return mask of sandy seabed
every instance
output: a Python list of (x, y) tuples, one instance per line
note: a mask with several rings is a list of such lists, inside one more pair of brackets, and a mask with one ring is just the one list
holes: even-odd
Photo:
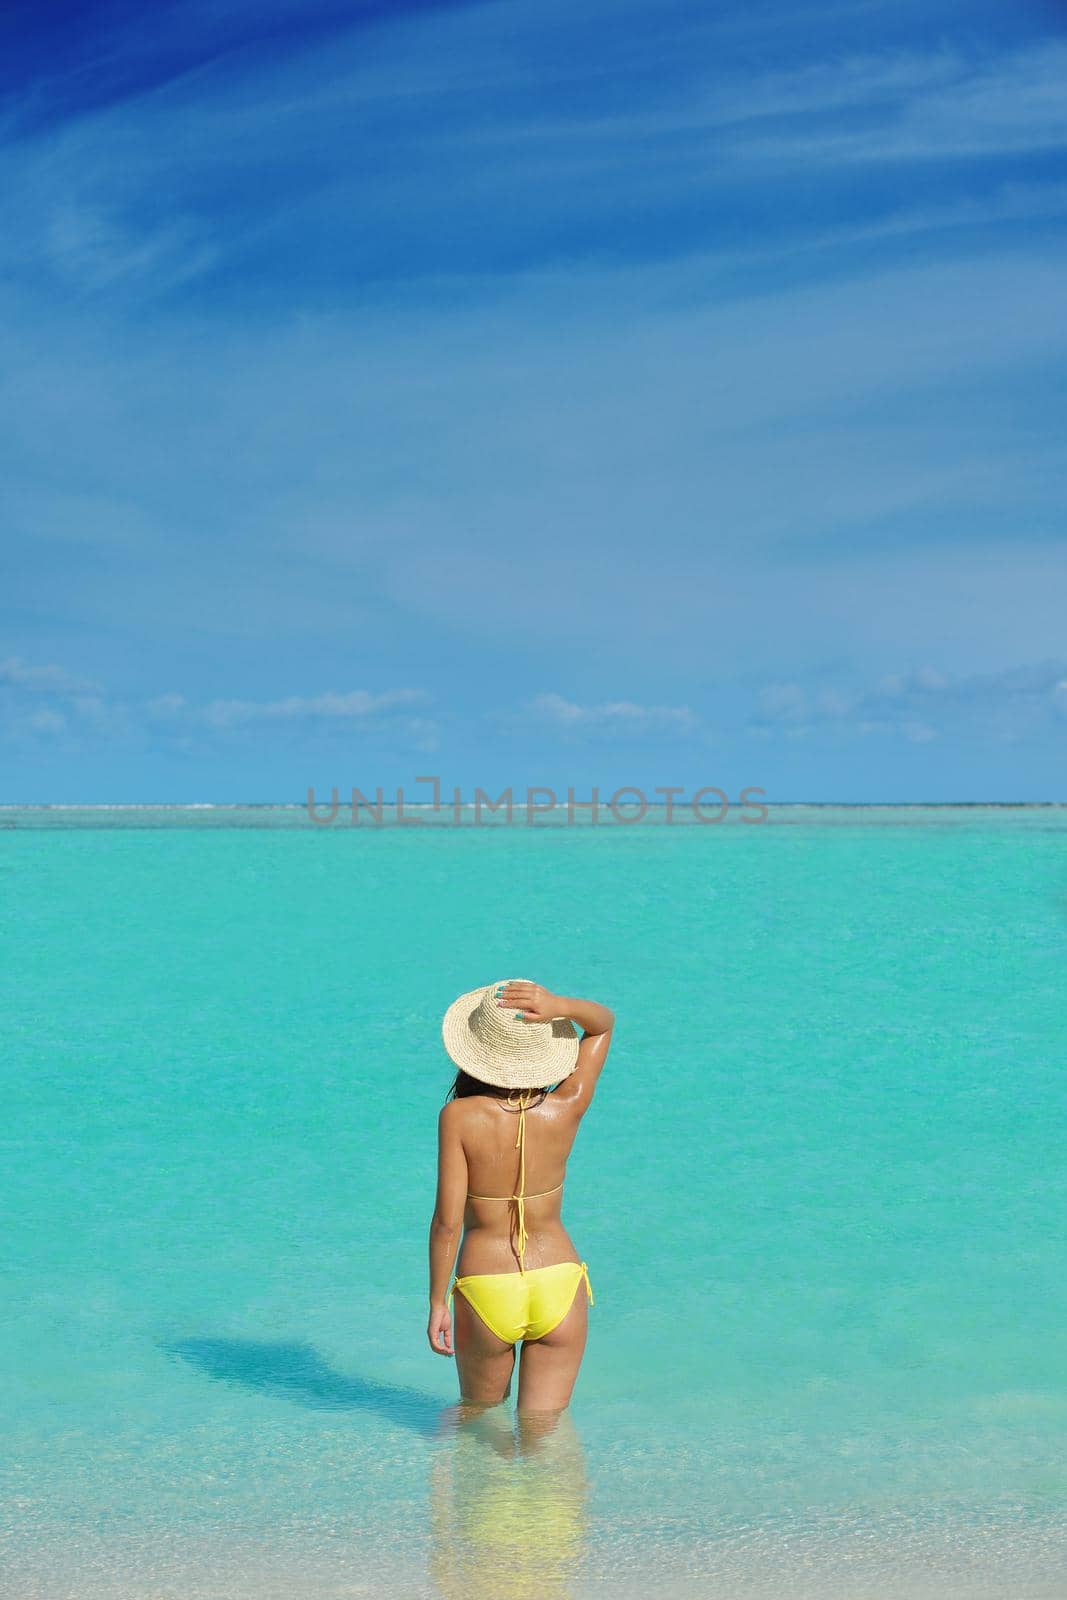
[(597, 1597), (637, 1600), (655, 1594), (669, 1600), (1062, 1600), (1067, 1593), (1067, 1511), (1014, 1519), (1000, 1510), (986, 1520), (933, 1529), (903, 1515), (872, 1518), (823, 1517), (785, 1526), (782, 1518), (734, 1525), (720, 1536), (690, 1537), (683, 1530), (619, 1528), (614, 1538), (594, 1537), (565, 1561), (539, 1543), (536, 1525), (527, 1525), (529, 1559), (516, 1563), (508, 1540), (508, 1560), (495, 1567), (483, 1543), (471, 1549), (460, 1526), (446, 1546), (431, 1541), (428, 1529), (410, 1526), (332, 1536), (329, 1528), (279, 1530), (274, 1545), (253, 1533), (189, 1531), (61, 1533), (27, 1546), (16, 1537), (6, 1541), (0, 1590), (3, 1600), (340, 1600), (393, 1595), (411, 1600), (592, 1600)]

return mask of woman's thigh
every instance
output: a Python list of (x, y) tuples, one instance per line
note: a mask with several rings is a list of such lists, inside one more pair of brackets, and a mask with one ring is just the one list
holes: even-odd
[(458, 1291), (453, 1298), (453, 1335), (461, 1398), (472, 1402), (494, 1404), (508, 1397), (515, 1360), (515, 1347), (499, 1338), (482, 1320)]
[(580, 1282), (572, 1304), (564, 1319), (551, 1332), (536, 1340), (528, 1340), (523, 1343), (519, 1364), (518, 1409), (529, 1411), (556, 1411), (564, 1409), (569, 1403), (586, 1344), (588, 1325), (588, 1301)]

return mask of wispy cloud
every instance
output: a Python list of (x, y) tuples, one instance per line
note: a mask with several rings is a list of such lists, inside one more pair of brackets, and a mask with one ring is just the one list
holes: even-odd
[[(993, 51), (976, 39), (890, 47), (822, 46), (776, 62), (773, 52), (728, 51), (693, 7), (669, 6), (669, 20), (629, 7), (634, 35), (627, 45), (617, 6), (588, 0), (527, 13), (507, 5), (438, 6), (380, 29), (369, 52), (363, 17), (326, 30), (309, 24), (304, 45), (268, 58), (254, 48), (219, 51), (212, 60), (0, 151), (9, 219), (0, 253), (10, 272), (28, 279), (43, 271), (67, 292), (151, 300), (237, 268), (263, 285), (276, 281), (274, 264), (300, 254), (303, 290), (326, 276), (339, 295), (394, 279), (434, 281), (522, 274), (553, 263), (642, 261), (751, 250), (753, 242), (850, 232), (840, 207), (805, 186), (802, 201), (779, 183), (766, 201), (738, 196), (769, 169), (1008, 155), (1060, 148), (1067, 139), (1067, 43), (1054, 37)], [(868, 188), (860, 208), (868, 222), (903, 211), (897, 187)], [(940, 195), (950, 226), (955, 198), (982, 207), (973, 174)], [(625, 114), (607, 88), (615, 64), (630, 85)], [(564, 45), (597, 35), (596, 56)], [(642, 59), (641, 40), (653, 50), (658, 72)], [(486, 227), (487, 214), (506, 218), (506, 226)]]
[(583, 705), (568, 700), (556, 693), (545, 693), (532, 698), (528, 708), (530, 713), (543, 723), (570, 734), (608, 734), (623, 738), (629, 735), (664, 733), (687, 735), (700, 731), (702, 725), (699, 719), (688, 706), (645, 705), (629, 701), (620, 701)]
[(394, 711), (400, 707), (425, 704), (428, 698), (422, 690), (398, 689), (375, 694), (360, 690), (343, 693), (329, 692), (313, 697), (290, 696), (275, 701), (217, 700), (211, 702), (195, 713), (207, 726), (224, 729), (265, 721), (349, 721), (363, 719)]
[(90, 693), (100, 687), (92, 681), (72, 674), (63, 667), (54, 663), (40, 664), (29, 663), (18, 657), (13, 656), (0, 661), (0, 685), (32, 693), (47, 693), (63, 695), (77, 695)]
[(67, 718), (60, 712), (51, 708), (46, 707), (26, 715), (22, 724), (27, 731), (49, 736), (66, 732), (68, 725)]
[(920, 96), (966, 80), (976, 67), (964, 54), (943, 45), (935, 51), (898, 51), (839, 55), (777, 69), (712, 70), (692, 75), (686, 94), (650, 107), (634, 106), (625, 114), (507, 122), (484, 129), (483, 141), (499, 145), (562, 147), (584, 144), (604, 151), (632, 144), (639, 163), (651, 167), (657, 156), (655, 141), (687, 137), (698, 149), (709, 132), (742, 143), (755, 134), (761, 139), (767, 135), (761, 123), (821, 121), (851, 110), (884, 115)]
[[(139, 7), (122, 0), (66, 50), (42, 20), (35, 73), (6, 67), (18, 89), (1, 110), (0, 461), (8, 535), (18, 550), (4, 594), (5, 647), (21, 664), (0, 681), (0, 718), (30, 743), (208, 751), (202, 771), (240, 773), (263, 747), (395, 741), (404, 754), (450, 734), (488, 771), (498, 729), (484, 703), (526, 707), (534, 759), (577, 742), (692, 754), (745, 725), (754, 680), (769, 689), (749, 728), (767, 755), (822, 739), (886, 735), (934, 766), (953, 729), (1034, 724), (1061, 738), (1060, 689), (963, 695), (968, 673), (1060, 651), (1066, 602), (1059, 369), (1067, 349), (1062, 263), (1065, 40), (1029, 7), (1003, 8), (995, 22), (939, 0), (697, 5), (688, 0), (544, 0), (542, 5), (272, 0)], [(900, 659), (938, 661), (949, 685), (878, 686)], [(46, 665), (78, 654), (108, 669), (108, 690)]]
[(197, 704), (174, 692), (152, 698), (143, 707), (148, 720), (163, 729), (204, 730), (220, 735), (268, 726), (297, 730), (364, 726), (373, 722), (381, 723), (400, 718), (416, 740), (425, 741), (435, 726), (429, 719), (406, 717), (410, 709), (428, 705), (430, 697), (423, 689), (398, 688), (375, 693), (364, 690), (341, 692), (329, 691), (313, 696), (293, 695), (274, 700), (216, 699)]
[(64, 194), (45, 219), (41, 243), (45, 259), (67, 284), (91, 293), (151, 282), (156, 296), (198, 276), (214, 265), (219, 255), (202, 223), (191, 217), (172, 219), (150, 226), (123, 220), (116, 207), (109, 211), (103, 203), (86, 203)]
[[(842, 77), (857, 79), (856, 104), (867, 106), (866, 125), (823, 129), (792, 128), (788, 134), (756, 139), (737, 152), (750, 158), (773, 159), (790, 165), (862, 161), (876, 163), (960, 159), (1061, 149), (1067, 142), (1067, 42), (1049, 39), (1009, 54), (991, 58), (942, 60), (943, 72), (904, 71), (894, 92), (881, 92), (868, 64), (842, 63)], [(820, 108), (813, 102), (808, 109), (817, 113)]]
[(407, 734), (416, 749), (435, 748), (439, 730), (432, 718), (409, 714), (429, 704), (430, 696), (420, 689), (330, 691), (310, 696), (293, 695), (274, 700), (216, 699), (198, 703), (175, 691), (141, 700), (122, 700), (86, 691), (99, 688), (55, 665), (35, 666), (13, 657), (0, 664), (0, 729), (11, 735), (68, 736), (81, 739), (146, 738), (176, 739), (187, 747), (191, 733), (221, 737), (271, 725), (300, 733), (332, 727), (358, 729), (382, 724)]
[(920, 744), (964, 734), (1011, 744), (1049, 735), (1056, 717), (1067, 710), (1067, 664), (1049, 661), (1018, 666), (991, 673), (955, 677), (929, 666), (884, 676), (872, 687), (853, 689), (791, 681), (768, 684), (759, 692), (749, 734), (765, 740), (774, 730), (795, 741), (826, 733), (853, 738), (887, 735)]
[(124, 712), (106, 700), (97, 681), (72, 672), (56, 662), (34, 663), (15, 655), (0, 661), (0, 736), (18, 738), (22, 736), (49, 741), (71, 734), (117, 732), (124, 722)]
[(61, 739), (111, 739), (127, 734), (132, 726), (129, 709), (123, 704), (108, 698), (96, 681), (73, 673), (58, 663), (31, 663), (17, 656), (0, 661), (0, 737), (18, 740), (26, 738), (51, 742)]

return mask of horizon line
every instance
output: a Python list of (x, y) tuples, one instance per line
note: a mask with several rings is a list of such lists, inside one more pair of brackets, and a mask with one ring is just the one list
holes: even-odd
[[(865, 800), (861, 801), (794, 799), (776, 800), (762, 799), (758, 801), (728, 802), (731, 809), (761, 806), (770, 808), (795, 806), (849, 808), (949, 808), (984, 807), (1017, 808), (1054, 808), (1067, 806), (1067, 799), (1013, 800), (981, 799), (923, 800)], [(0, 811), (59, 810), (182, 809), (308, 809), (308, 801), (273, 800), (263, 801), (120, 801), (98, 802), (67, 801), (31, 802), (0, 800)], [(435, 805), (430, 801), (388, 800), (384, 798), (372, 805), (364, 800), (357, 809), (375, 811), (379, 805), (394, 809), (438, 811), (454, 811), (456, 802)], [(536, 807), (538, 814), (545, 815), (552, 811), (567, 811), (569, 806), (591, 809), (593, 801), (576, 800), (572, 802), (558, 802), (550, 807)], [(682, 801), (645, 801), (647, 810), (677, 808), (692, 802)], [(352, 809), (352, 802), (338, 800), (338, 809)], [(462, 800), (461, 808), (474, 808), (474, 800)], [(525, 809), (525, 802), (515, 801), (515, 810)], [(607, 799), (597, 803), (606, 810), (611, 806)], [(629, 801), (620, 803), (624, 807), (636, 804)], [(315, 802), (317, 808), (326, 802)]]

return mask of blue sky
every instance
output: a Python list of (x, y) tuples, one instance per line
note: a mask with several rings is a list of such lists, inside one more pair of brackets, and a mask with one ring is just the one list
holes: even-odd
[(374, 4), (223, 0), (69, 6), (9, 4), (0, 23), (0, 300), (0, 801), (301, 800), (309, 785), (387, 789), (437, 772), (446, 786), (762, 786), (772, 799), (1067, 799), (1067, 580), (1063, 424), (1067, 386), (1067, 9), (1049, 0), (839, 4), (562, 0)]

